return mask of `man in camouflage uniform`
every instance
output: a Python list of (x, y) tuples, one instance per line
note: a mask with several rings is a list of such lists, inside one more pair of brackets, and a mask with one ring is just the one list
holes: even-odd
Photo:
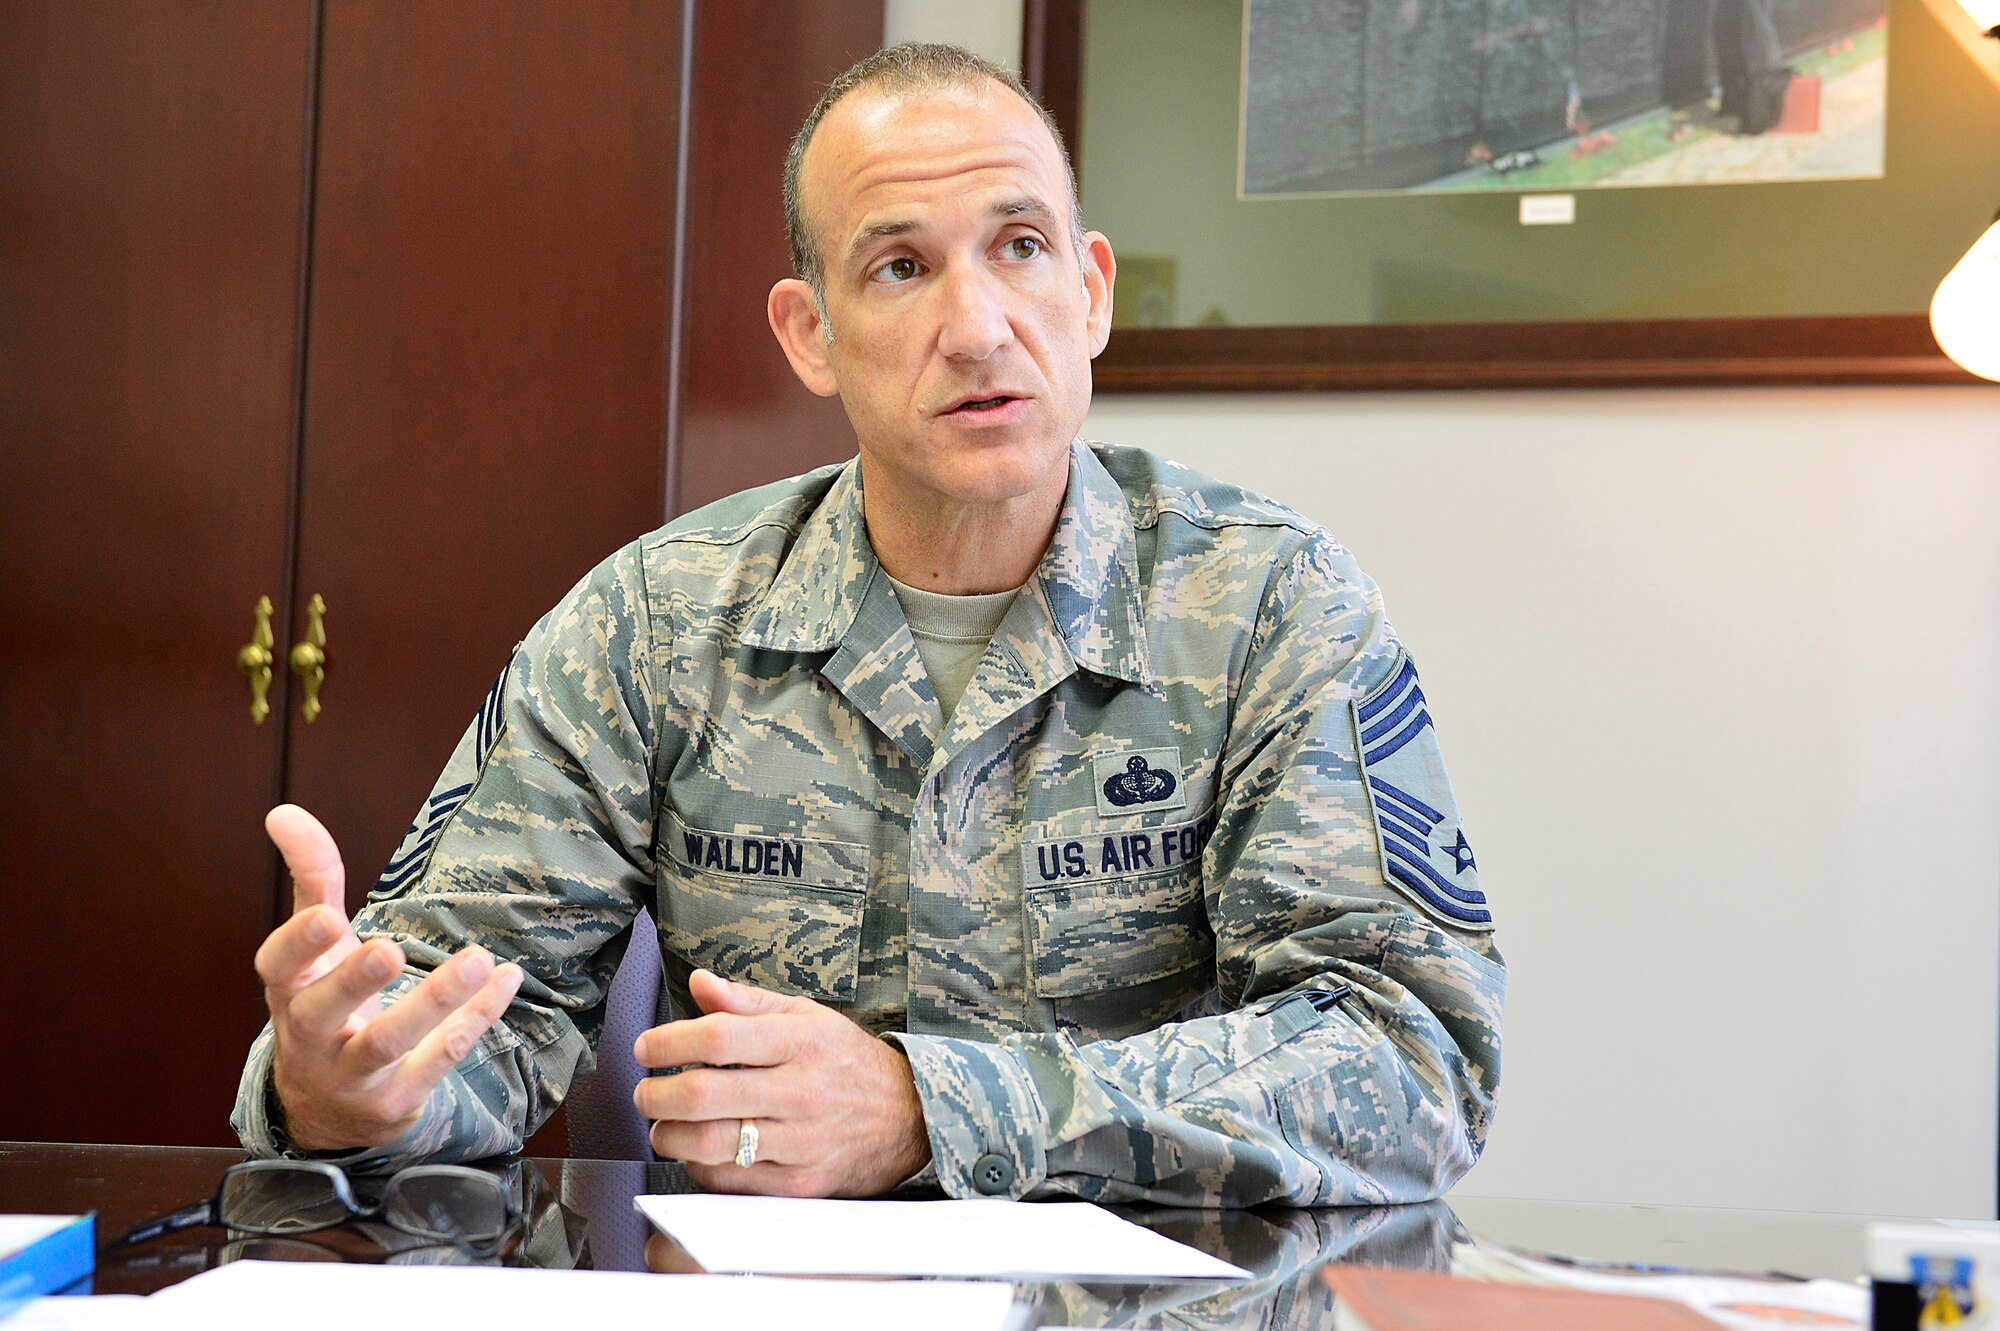
[(299, 910), (259, 951), (274, 1018), (247, 1063), (234, 1122), (251, 1151), (315, 1150), (388, 1160), (472, 1157), (515, 1149), (591, 1061), (605, 991), (641, 905), (653, 908), (676, 1020), (638, 1038), (642, 1064), (683, 1070), (640, 1082), (655, 1145), (712, 1189), (867, 1194), (918, 1178), (953, 1193), (1243, 1205), (1404, 1201), (1437, 1195), (1477, 1159), (1497, 1086), (1504, 972), (1416, 672), (1388, 626), (1376, 588), (1323, 530), (1281, 506), (1142, 453), (1075, 440), (1089, 400), (1089, 362), (1109, 335), (1113, 257), (1103, 236), (1084, 232), (1054, 130), (1007, 77), (948, 48), (898, 48), (837, 80), (801, 134), (786, 176), (799, 277), (772, 290), (772, 327), (805, 384), (842, 398), (860, 442), (859, 459), (723, 500), (625, 548), (588, 576), (519, 646), (360, 916), (342, 916), (338, 852), (304, 811), (282, 807), (268, 821), (297, 881)]

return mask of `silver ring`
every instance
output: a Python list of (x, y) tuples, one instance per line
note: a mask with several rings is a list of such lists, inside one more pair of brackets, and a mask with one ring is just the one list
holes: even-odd
[(748, 1169), (756, 1162), (760, 1141), (760, 1132), (754, 1120), (747, 1118), (741, 1120), (735, 1162), (740, 1168)]

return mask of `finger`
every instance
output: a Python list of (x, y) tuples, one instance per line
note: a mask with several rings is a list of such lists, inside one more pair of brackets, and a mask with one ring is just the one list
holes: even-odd
[(634, 1106), (648, 1119), (684, 1122), (727, 1121), (732, 1135), (743, 1118), (790, 1117), (797, 1111), (779, 1084), (782, 1075), (763, 1069), (698, 1068), (662, 1077), (641, 1077), (633, 1091)]
[(312, 1041), (328, 1041), (337, 1036), (355, 1010), (374, 997), (402, 970), (404, 958), (401, 948), (391, 941), (377, 938), (359, 947), (324, 975), (292, 996), (289, 1005), (289, 1021), (293, 1032)]
[(787, 1061), (796, 1054), (797, 1038), (789, 1022), (720, 1013), (703, 1017), (670, 1022), (641, 1033), (634, 1042), (634, 1054), (643, 1068), (676, 1068), (694, 1065), (771, 1067)]
[(797, 1197), (824, 1197), (834, 1194), (834, 1189), (821, 1170), (809, 1166), (759, 1162), (747, 1169), (737, 1166), (733, 1160), (720, 1165), (690, 1163), (685, 1166), (689, 1178), (704, 1192), (727, 1194), (746, 1194)]
[(691, 973), (689, 984), (691, 996), (704, 1013), (728, 1012), (740, 1015), (758, 1015), (807, 1009), (818, 1006), (810, 1000), (728, 980), (704, 968)]
[(655, 1232), (647, 1239), (644, 1256), (647, 1271), (658, 1274), (705, 1274), (706, 1270), (680, 1244), (663, 1234)]
[(406, 1058), (395, 1079), (401, 1089), (419, 1100), (471, 1052), (477, 1040), (504, 1014), (525, 978), (519, 965), (508, 962), (496, 968), (472, 998), (425, 1036)]
[(294, 883), (294, 913), (320, 903), (333, 907), (345, 918), (344, 867), (332, 837), (318, 820), (299, 806), (288, 804), (271, 809), (264, 822), (268, 834), (283, 856)]
[[(665, 1120), (652, 1124), (649, 1136), (653, 1148), (660, 1156), (690, 1164), (727, 1165), (736, 1170), (742, 1169), (736, 1162), (740, 1142), (741, 1118), (691, 1123)], [(784, 1124), (757, 1118), (758, 1139), (755, 1168), (790, 1162), (788, 1151), (795, 1143)]]
[(460, 951), (371, 1021), (356, 1036), (343, 1056), (351, 1061), (357, 1070), (372, 1071), (397, 1062), (470, 1001), (490, 978), (496, 966), (486, 949), (475, 946)]
[(271, 931), (256, 951), (256, 972), (266, 988), (289, 995), (304, 988), (361, 945), (345, 917), (327, 905), (310, 905)]

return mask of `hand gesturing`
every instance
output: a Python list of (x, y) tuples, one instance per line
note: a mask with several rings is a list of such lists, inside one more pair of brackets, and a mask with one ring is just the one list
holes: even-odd
[(512, 963), (496, 966), (484, 948), (470, 947), (456, 954), (392, 1006), (382, 1006), (380, 992), (404, 967), (403, 950), (389, 939), (358, 940), (344, 909), (344, 871), (338, 849), (326, 829), (304, 809), (285, 804), (267, 814), (266, 829), (287, 863), (294, 882), (294, 914), (267, 937), (256, 956), (275, 1035), (272, 1079), (285, 1111), (285, 1134), (301, 1149), (324, 1150), (387, 1144), (414, 1124), (431, 1089), (469, 1052), (480, 1035), (502, 1015), (522, 981), (522, 970)]

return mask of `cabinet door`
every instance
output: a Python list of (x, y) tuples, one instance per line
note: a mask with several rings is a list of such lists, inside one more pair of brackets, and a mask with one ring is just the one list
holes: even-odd
[(12, 0), (0, 25), (0, 868), (0, 917), (9, 1001), (0, 1039), (0, 1139), (222, 1143), (244, 1049), (264, 1017), (251, 957), (272, 922), (276, 869), (258, 817), (276, 794), (284, 681), (272, 684), (273, 719), (256, 727), (234, 651), (250, 638), (258, 597), (282, 602), (291, 469), (312, 16), (310, 4), (183, 0), (170, 4)]
[(665, 388), (679, 99), (678, 6), (642, 0), (603, 0), (581, 9), (539, 0), (329, 0), (325, 5), (299, 539), (297, 600), (324, 597), (328, 664), (321, 716), (308, 726), (292, 709), (287, 795), (325, 820), (345, 854), (351, 905), (374, 881), (516, 641), (591, 565), (662, 522)]
[(838, 399), (817, 399), (799, 384), (768, 326), (765, 299), (774, 281), (793, 275), (779, 187), (789, 142), (828, 84), (848, 66), (882, 46), (885, 10), (873, 0), (762, 0), (758, 3), (707, 0), (694, 6), (687, 147), (681, 353), (676, 377), (670, 498), (677, 514), (732, 493), (854, 456), (855, 438)]

